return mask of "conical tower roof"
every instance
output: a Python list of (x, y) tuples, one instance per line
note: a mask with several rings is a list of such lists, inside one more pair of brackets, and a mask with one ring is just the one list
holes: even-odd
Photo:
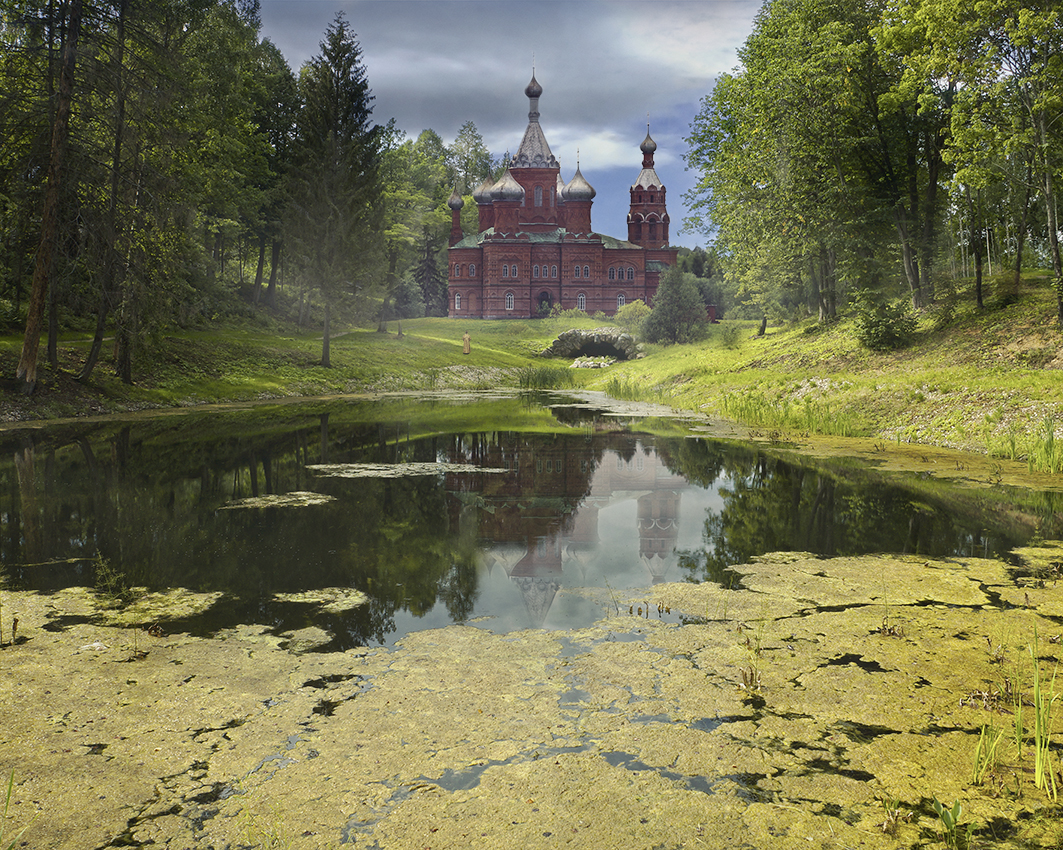
[(510, 167), (519, 168), (560, 168), (559, 164), (550, 149), (539, 123), (538, 101), (543, 89), (536, 80), (533, 72), (532, 79), (524, 91), (529, 99), (529, 123), (517, 152), (512, 159)]

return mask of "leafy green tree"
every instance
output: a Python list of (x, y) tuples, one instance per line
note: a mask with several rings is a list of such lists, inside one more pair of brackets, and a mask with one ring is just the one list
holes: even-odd
[[(1025, 182), (1024, 169), (1012, 167), (1016, 158), (1025, 166), (1044, 208), (1046, 248), (1056, 281), (1059, 321), (1063, 324), (1063, 262), (1059, 240), (1057, 186), (1063, 154), (1063, 21), (1058, 3), (1039, 0), (985, 0), (972, 4), (951, 0), (899, 0), (889, 6), (881, 32), (885, 48), (904, 57), (902, 84), (918, 99), (922, 113), (937, 108), (941, 79), (956, 81), (948, 93), (952, 100), (948, 155), (956, 165), (958, 183), (977, 191), (1008, 178)], [(1026, 210), (1024, 206), (1018, 236), (1025, 238)]]
[(672, 266), (662, 274), (650, 314), (645, 320), (642, 333), (649, 342), (684, 343), (697, 339), (706, 324), (706, 313), (692, 275), (684, 273), (676, 266)]
[(447, 149), (448, 163), (458, 184), (459, 191), (463, 194), (469, 194), (485, 179), (493, 175), (496, 170), (496, 165), (473, 121), (467, 121), (460, 129), (453, 144)]
[(415, 300), (410, 292), (402, 296), (405, 307), (400, 310), (398, 306), (398, 290), (405, 286), (405, 280), (413, 280), (412, 270), (418, 264), (428, 242), (439, 247), (449, 224), (449, 210), (446, 206), (448, 173), (441, 141), (434, 131), (422, 131), (416, 141), (404, 140), (400, 133), (390, 133), (391, 142), (384, 154), (383, 167), (385, 202), (385, 236), (388, 268), (385, 299), (381, 309), (380, 326), (381, 331), (392, 310), (400, 317), (407, 317), (414, 301), (425, 304), (427, 297), (423, 290)]
[(319, 53), (300, 70), (299, 88), (303, 103), (298, 122), (298, 160), (293, 174), (290, 228), (295, 256), (309, 285), (320, 291), (325, 306), (322, 365), (330, 365), (329, 340), (332, 307), (344, 298), (357, 293), (364, 295), (379, 288), (379, 271), (383, 254), (380, 162), (385, 130), (371, 123), (372, 99), (360, 46), (341, 12), (328, 27)]

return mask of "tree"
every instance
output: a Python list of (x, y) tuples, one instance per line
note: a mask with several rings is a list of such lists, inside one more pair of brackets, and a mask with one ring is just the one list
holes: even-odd
[[(935, 91), (943, 78), (955, 80), (947, 155), (956, 165), (959, 184), (977, 191), (1002, 180), (1017, 180), (1027, 200), (1031, 189), (1037, 192), (1044, 207), (1047, 250), (1056, 282), (1058, 320), (1063, 325), (1063, 257), (1058, 237), (1057, 184), (1063, 151), (1063, 24), (1058, 3), (1039, 0), (984, 0), (973, 5), (959, 0), (900, 0), (892, 4), (882, 28), (884, 46), (905, 56), (903, 84), (915, 94), (924, 113), (939, 100)], [(1025, 237), (1027, 217), (1025, 204), (1020, 215), (1019, 240)], [(972, 212), (977, 212), (976, 198), (971, 201)], [(1016, 157), (1022, 167), (1014, 168)]]
[(73, 0), (63, 5), (67, 15), (61, 50), (61, 65), (58, 95), (53, 123), (40, 240), (35, 265), (29, 306), (21, 356), (17, 366), (16, 377), (21, 380), (24, 392), (31, 393), (36, 385), (37, 358), (46, 298), (50, 286), (56, 285), (52, 279), (52, 263), (59, 229), (58, 218), (60, 185), (63, 178), (64, 157), (68, 135), (74, 88), (74, 77), (81, 24), (83, 0)]
[(492, 157), (473, 121), (467, 121), (460, 129), (453, 144), (448, 148), (448, 163), (458, 183), (459, 193), (469, 194), (484, 180), (495, 172), (495, 164)]
[(302, 67), (298, 84), (303, 103), (298, 122), (299, 156), (293, 175), (290, 228), (296, 259), (309, 284), (321, 292), (325, 315), (321, 365), (330, 366), (329, 335), (332, 308), (343, 298), (357, 292), (364, 293), (377, 286), (382, 244), (380, 165), (384, 128), (370, 124), (373, 100), (357, 40), (341, 12), (329, 26), (321, 45), (321, 52)]
[(681, 271), (677, 266), (672, 266), (663, 273), (653, 303), (652, 311), (643, 324), (643, 334), (649, 342), (686, 343), (697, 338), (706, 323), (706, 311), (692, 275)]

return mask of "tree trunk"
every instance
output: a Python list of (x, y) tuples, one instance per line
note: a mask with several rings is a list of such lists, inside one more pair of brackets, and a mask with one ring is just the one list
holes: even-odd
[(901, 250), (902, 263), (906, 278), (909, 284), (913, 307), (918, 309), (924, 306), (920, 291), (920, 277), (914, 249), (910, 238), (906, 213), (899, 203), (895, 210), (895, 219)]
[(261, 288), (264, 270), (266, 242), (265, 234), (260, 234), (258, 259), (255, 278), (253, 288), (253, 303), (257, 306), (260, 300)]
[(52, 264), (57, 234), (59, 192), (65, 146), (68, 135), (73, 91), (77, 44), (82, 14), (82, 0), (73, 0), (63, 45), (58, 102), (55, 120), (53, 124), (48, 172), (41, 226), (41, 239), (37, 253), (22, 351), (16, 372), (17, 379), (21, 379), (23, 392), (31, 394), (36, 385), (37, 359), (46, 298), (52, 274)]
[(125, 109), (124, 36), (128, 0), (120, 0), (117, 28), (114, 84), (116, 91), (116, 111), (110, 185), (105, 237), (105, 257), (95, 332), (88, 356), (78, 377), (78, 381), (87, 381), (92, 374), (100, 353), (111, 303), (116, 290), (120, 263), (117, 242), (117, 214), (123, 138), (125, 128), (124, 119)]
[(327, 368), (331, 367), (330, 356), (330, 303), (327, 298), (324, 303), (324, 325), (322, 355), (321, 365)]
[(276, 289), (282, 244), (279, 239), (272, 239), (271, 254), (270, 276), (266, 294), (266, 304), (272, 308), (276, 308)]

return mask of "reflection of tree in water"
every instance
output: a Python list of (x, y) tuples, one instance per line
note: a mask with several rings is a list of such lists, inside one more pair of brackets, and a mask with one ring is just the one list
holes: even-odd
[[(807, 551), (826, 557), (876, 552), (915, 553), (933, 556), (980, 553), (989, 548), (1009, 549), (1016, 542), (1000, 539), (991, 542), (982, 531), (977, 519), (969, 521), (943, 508), (915, 502), (910, 494), (899, 488), (882, 486), (857, 486), (827, 474), (751, 452), (729, 452), (722, 465), (714, 452), (698, 449), (688, 452), (682, 465), (683, 473), (704, 484), (722, 477), (728, 484), (717, 489), (725, 505), (719, 512), (706, 515), (703, 533), (704, 549), (680, 552), (680, 565), (693, 579), (728, 583), (726, 568), (770, 551)], [(700, 474), (694, 469), (699, 460), (705, 464)]]
[[(283, 632), (315, 623), (335, 633), (337, 648), (388, 640), (400, 611), (422, 616), (442, 605), (456, 622), (473, 615), (486, 559), (538, 591), (558, 585), (563, 570), (584, 568), (598, 543), (598, 511), (638, 491), (639, 553), (655, 581), (655, 568), (672, 562), (680, 489), (650, 457), (655, 450), (669, 472), (719, 493), (725, 506), (704, 520), (704, 548), (680, 553), (680, 564), (694, 578), (723, 579), (725, 567), (771, 549), (809, 550), (827, 555), (864, 551), (969, 552), (986, 541), (975, 520), (947, 519), (948, 509), (916, 506), (905, 492), (792, 465), (734, 445), (688, 438), (650, 438), (618, 430), (613, 419), (567, 434), (499, 430), (412, 436), (409, 419), (350, 423), (341, 408), (282, 417), (233, 415), (149, 420), (132, 425), (88, 424), (10, 438), (0, 460), (0, 562), (8, 582), (42, 590), (93, 583), (92, 564), (99, 553), (128, 585), (225, 592), (210, 621), (195, 623), (196, 628), (262, 621)], [(453, 462), (504, 470), (402, 478), (317, 479), (307, 466), (326, 460), (335, 463)], [(371, 601), (353, 610), (326, 614), (309, 603), (277, 602), (273, 594), (334, 587), (360, 589)], [(310, 508), (218, 510), (233, 499), (314, 489), (335, 501)], [(1044, 495), (1045, 534), (1054, 527), (1058, 493)]]

